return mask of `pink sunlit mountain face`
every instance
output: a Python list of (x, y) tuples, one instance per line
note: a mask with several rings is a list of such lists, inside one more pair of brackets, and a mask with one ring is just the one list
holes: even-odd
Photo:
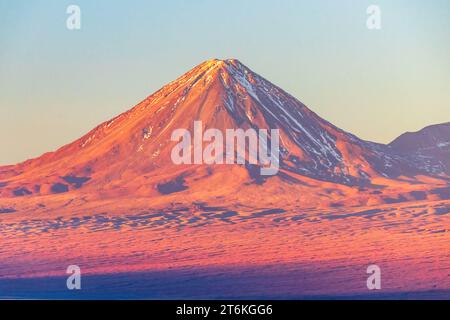
[[(7, 290), (17, 277), (30, 281), (49, 281), (64, 276), (68, 264), (80, 265), (87, 276), (109, 289), (88, 291), (93, 297), (108, 297), (125, 281), (124, 298), (131, 292), (139, 297), (153, 298), (369, 296), (365, 282), (367, 266), (375, 263), (383, 268), (383, 293), (448, 297), (450, 257), (450, 162), (450, 130), (449, 123), (428, 127), (417, 133), (406, 133), (387, 145), (362, 140), (324, 120), (292, 96), (252, 71), (237, 60), (215, 60), (204, 62), (162, 88), (128, 111), (100, 125), (81, 138), (55, 151), (16, 165), (0, 167), (0, 289)], [(257, 164), (174, 164), (170, 155), (177, 142), (171, 140), (172, 133), (179, 128), (193, 131), (194, 121), (201, 121), (205, 129), (280, 129), (280, 168), (275, 176), (262, 176)], [(26, 296), (20, 286), (10, 290), (9, 296)], [(190, 281), (197, 290), (182, 286), (183, 281)]]

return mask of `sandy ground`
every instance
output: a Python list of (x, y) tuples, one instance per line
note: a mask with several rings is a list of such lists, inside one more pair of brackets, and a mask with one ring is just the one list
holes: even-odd
[[(198, 205), (194, 207), (175, 206), (171, 208), (156, 210), (134, 207), (131, 211), (110, 213), (93, 209), (91, 213), (23, 215), (17, 212), (5, 212), (0, 215), (0, 297), (23, 297), (46, 298), (52, 297), (95, 298), (99, 297), (128, 298), (302, 298), (325, 297), (400, 297), (449, 298), (450, 278), (450, 200), (417, 201), (361, 207), (314, 209), (275, 207), (254, 208)], [(73, 297), (65, 287), (66, 267), (74, 264), (80, 266), (85, 288)], [(382, 275), (382, 290), (370, 291), (366, 287), (367, 267), (372, 264), (379, 265)]]

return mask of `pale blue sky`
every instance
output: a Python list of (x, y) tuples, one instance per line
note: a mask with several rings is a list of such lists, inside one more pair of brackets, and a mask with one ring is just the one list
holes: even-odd
[[(0, 151), (0, 164), (11, 164), (55, 149), (79, 137), (100, 123), (128, 109), (159, 88), (201, 62), (213, 58), (237, 58), (253, 70), (292, 94), (330, 122), (365, 139), (381, 142), (388, 142), (404, 131), (417, 130), (430, 124), (450, 121), (450, 2), (446, 0), (321, 0), (299, 1), (223, 0), (150, 1), (76, 0), (0, 0)], [(66, 30), (66, 9), (69, 4), (78, 4), (82, 11), (82, 29), (77, 31)], [(366, 8), (371, 4), (378, 4), (382, 11), (382, 30), (376, 31), (366, 29)]]

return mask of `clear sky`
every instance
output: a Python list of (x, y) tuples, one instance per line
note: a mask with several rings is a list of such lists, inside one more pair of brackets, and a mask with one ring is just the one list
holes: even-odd
[[(55, 149), (74, 140), (100, 123), (130, 108), (144, 98), (202, 61), (213, 58), (236, 58), (258, 73), (295, 96), (328, 121), (365, 139), (380, 142), (388, 142), (405, 131), (415, 131), (427, 125), (450, 121), (450, 2), (446, 0), (314, 0), (307, 1), (217, 0), (118, 1), (110, 0), (0, 0), (0, 164), (12, 164)], [(76, 3), (81, 9), (81, 30), (71, 31), (66, 28), (66, 7)], [(381, 8), (381, 30), (368, 30), (366, 9), (373, 3)]]

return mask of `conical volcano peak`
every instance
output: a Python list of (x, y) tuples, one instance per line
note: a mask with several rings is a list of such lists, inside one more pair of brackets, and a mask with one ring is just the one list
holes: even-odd
[(220, 59), (214, 58), (205, 61), (199, 65), (219, 66), (230, 65), (238, 66), (238, 65), (246, 67), (237, 59), (233, 58), (225, 59)]
[(235, 64), (237, 60), (233, 59), (222, 60), (218, 59), (211, 59), (203, 62), (199, 64), (174, 81), (170, 83), (162, 89), (169, 88), (167, 89), (172, 90), (174, 86), (176, 87), (185, 85), (192, 86), (196, 84), (196, 83), (200, 83), (204, 80), (208, 82), (212, 79), (218, 79), (220, 74), (229, 73), (227, 66), (231, 66), (233, 60)]
[(233, 95), (237, 95), (248, 94), (257, 99), (255, 92), (257, 87), (261, 88), (264, 87), (268, 90), (268, 88), (273, 88), (274, 86), (241, 63), (238, 59), (213, 59), (207, 60), (199, 64), (178, 78), (162, 88), (153, 95), (149, 97), (151, 99), (159, 96), (164, 97), (171, 96), (173, 97), (179, 95), (181, 99), (186, 99), (189, 94), (202, 92), (205, 93), (210, 90), (221, 92), (229, 98)]
[(237, 59), (233, 58), (228, 59), (213, 59), (207, 60), (195, 67), (190, 71), (196, 71), (199, 75), (203, 74), (204, 75), (209, 74), (213, 71), (219, 71), (222, 73), (234, 74), (239, 71), (244, 72), (247, 74), (253, 74), (253, 71), (248, 68)]

